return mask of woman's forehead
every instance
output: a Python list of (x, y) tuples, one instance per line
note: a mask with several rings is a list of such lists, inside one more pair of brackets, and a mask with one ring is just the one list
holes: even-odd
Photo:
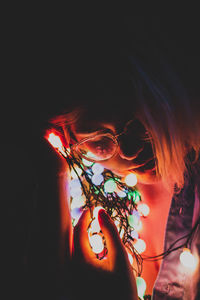
[(119, 105), (114, 107), (108, 106), (107, 107), (105, 103), (105, 106), (101, 106), (101, 108), (96, 107), (96, 109), (95, 109), (91, 107), (87, 109), (84, 109), (79, 115), (79, 117), (73, 125), (73, 129), (78, 132), (91, 132), (99, 130), (104, 128), (105, 127), (110, 127), (112, 130), (112, 127), (117, 128), (123, 127), (129, 120), (134, 118), (134, 112), (126, 107), (122, 105), (119, 108)]

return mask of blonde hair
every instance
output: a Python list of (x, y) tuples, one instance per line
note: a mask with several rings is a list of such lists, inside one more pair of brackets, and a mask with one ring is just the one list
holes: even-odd
[[(137, 55), (127, 55), (125, 60), (132, 67), (127, 71), (123, 72), (123, 83), (127, 79), (132, 85), (131, 96), (128, 100), (130, 105), (131, 97), (133, 100), (133, 112), (134, 110), (134, 105), (137, 101), (137, 110), (134, 115), (141, 121), (146, 128), (149, 134), (156, 159), (157, 172), (167, 184), (175, 183), (181, 189), (184, 183), (184, 173), (186, 169), (187, 159), (187, 155), (192, 151), (194, 155), (194, 162), (198, 159), (200, 148), (200, 112), (199, 105), (195, 105), (195, 99), (190, 99), (179, 80), (169, 66), (162, 58), (156, 56), (156, 64), (154, 60), (150, 60), (146, 63)], [(80, 104), (74, 109), (69, 110), (65, 113), (54, 119), (53, 123), (64, 128), (71, 125), (77, 121), (82, 110), (83, 110), (92, 103), (84, 103)], [(114, 88), (118, 87), (113, 78)], [(114, 95), (114, 102), (118, 101)], [(99, 98), (103, 101), (103, 95)], [(127, 87), (125, 92), (127, 95)], [(109, 77), (109, 84), (111, 82)]]

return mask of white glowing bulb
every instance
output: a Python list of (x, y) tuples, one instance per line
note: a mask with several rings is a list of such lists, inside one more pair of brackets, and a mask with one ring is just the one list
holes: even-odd
[(93, 220), (90, 226), (90, 231), (92, 234), (95, 233), (99, 233), (101, 229), (98, 221), (96, 219), (94, 220)]
[(81, 185), (78, 179), (72, 179), (69, 185), (70, 191), (70, 193), (71, 197), (75, 197), (73, 198), (81, 196), (82, 192)]
[(74, 189), (81, 188), (81, 184), (79, 180), (80, 179), (73, 179), (71, 180), (69, 185), (70, 189)]
[(93, 165), (93, 162), (89, 161), (89, 160), (82, 158), (82, 160), (83, 164), (87, 167), (89, 167)]
[(128, 258), (131, 265), (133, 264), (133, 256), (128, 252), (127, 251), (128, 255)]
[(143, 203), (142, 203), (138, 205), (137, 208), (139, 212), (141, 215), (142, 216), (146, 217), (146, 215), (147, 217), (150, 211), (150, 209), (148, 205)]
[(120, 198), (122, 198), (126, 197), (126, 192), (122, 191), (118, 191), (117, 194)]
[(133, 173), (131, 173), (127, 175), (124, 179), (125, 182), (127, 186), (133, 187), (134, 186), (137, 184), (137, 178), (135, 174)]
[(52, 132), (52, 133), (49, 134), (48, 139), (49, 143), (55, 148), (58, 148), (59, 149), (63, 147), (61, 140), (59, 136)]
[(131, 215), (128, 216), (128, 221), (130, 226), (134, 228), (137, 226), (140, 220), (140, 216), (139, 212), (135, 210), (136, 211), (133, 211)]
[(138, 296), (143, 299), (144, 293), (145, 295), (146, 287), (147, 287), (146, 284), (145, 280), (141, 277), (136, 277), (136, 284), (137, 288)]
[(136, 224), (134, 228), (136, 231), (140, 231), (142, 228), (143, 227), (142, 222), (143, 221), (139, 220), (138, 224)]
[(139, 237), (138, 232), (135, 230), (134, 229), (131, 233), (131, 237), (134, 239), (138, 239)]
[(100, 185), (104, 180), (104, 178), (102, 174), (94, 174), (91, 179), (93, 183), (93, 184), (98, 185)]
[(77, 179), (79, 175), (80, 177), (82, 173), (83, 172), (80, 168), (76, 166), (75, 168), (71, 170), (71, 176), (73, 179)]
[(134, 245), (134, 247), (139, 254), (143, 253), (146, 249), (146, 244), (144, 240), (140, 239), (138, 239)]
[(94, 174), (100, 174), (104, 171), (104, 167), (98, 163), (96, 163), (92, 166), (92, 170)]
[(71, 209), (78, 208), (82, 207), (85, 203), (85, 199), (83, 195), (79, 195), (77, 196), (72, 198), (72, 201), (70, 207)]
[(101, 209), (103, 209), (103, 207), (101, 206), (96, 206), (93, 210), (93, 217), (98, 220), (98, 214)]
[(94, 253), (97, 254), (101, 253), (104, 249), (104, 244), (101, 236), (97, 234), (93, 234), (95, 235), (89, 236), (89, 238), (90, 244)]
[(192, 270), (194, 270), (195, 269), (197, 265), (197, 261), (194, 256), (191, 252), (190, 249), (186, 248), (184, 248), (182, 253), (180, 255), (180, 260), (183, 266)]
[(94, 208), (93, 211), (93, 216), (94, 220), (91, 222), (90, 229), (89, 228), (90, 233), (99, 233), (101, 229), (99, 223), (98, 218), (98, 214), (101, 209), (103, 209), (103, 207), (99, 206), (98, 206)]

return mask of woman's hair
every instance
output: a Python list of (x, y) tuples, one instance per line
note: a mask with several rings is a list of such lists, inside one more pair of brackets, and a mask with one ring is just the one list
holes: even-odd
[(200, 148), (200, 121), (199, 108), (189, 96), (168, 61), (162, 57), (158, 48), (152, 47), (140, 40), (131, 36), (126, 43), (117, 44), (113, 52), (105, 49), (96, 55), (96, 52), (88, 58), (84, 57), (86, 61), (85, 68), (79, 65), (79, 78), (75, 80), (75, 85), (70, 97), (66, 101), (66, 110), (61, 114), (53, 119), (53, 123), (64, 128), (73, 127), (74, 122), (78, 122), (80, 114), (85, 111), (93, 118), (103, 118), (105, 113), (112, 115), (120, 111), (121, 106), (127, 107), (127, 111), (142, 122), (149, 134), (156, 159), (157, 165), (157, 171), (166, 183), (174, 182), (181, 188), (184, 182), (184, 172), (186, 168), (187, 156), (190, 152), (194, 153), (197, 160)]

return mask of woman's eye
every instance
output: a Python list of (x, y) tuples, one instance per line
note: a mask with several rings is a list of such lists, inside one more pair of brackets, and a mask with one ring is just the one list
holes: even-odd
[(117, 145), (116, 143), (111, 136), (105, 135), (100, 135), (102, 136), (98, 136), (86, 141), (83, 143), (79, 145), (79, 149), (83, 155), (87, 155), (88, 157), (88, 152), (93, 154), (100, 159), (106, 159), (110, 157), (115, 153)]

